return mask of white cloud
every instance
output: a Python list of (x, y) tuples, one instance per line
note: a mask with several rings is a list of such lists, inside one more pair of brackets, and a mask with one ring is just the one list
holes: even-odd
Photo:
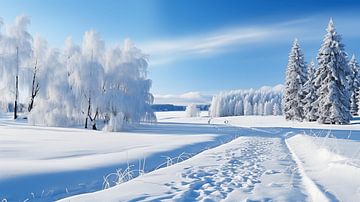
[[(321, 40), (325, 32), (326, 25), (328, 20), (331, 15), (326, 13), (310, 16), (299, 19), (294, 19), (277, 23), (253, 26), (239, 26), (226, 29), (222, 29), (212, 32), (164, 40), (156, 40), (139, 44), (140, 48), (150, 55), (150, 67), (154, 67), (168, 64), (191, 57), (207, 56), (221, 53), (231, 51), (235, 48), (238, 50), (243, 49), (247, 50), (259, 44), (266, 45), (273, 43), (290, 43), (296, 37), (303, 41), (308, 41)], [(348, 37), (353, 36), (359, 36), (358, 28), (354, 27), (359, 18), (358, 16), (345, 16), (335, 17), (335, 25), (339, 24), (339, 28), (341, 28), (341, 33)], [(358, 30), (355, 33), (354, 29)]]
[(154, 95), (155, 97), (155, 104), (168, 104), (181, 105), (186, 106), (186, 105), (195, 103), (196, 104), (210, 104), (212, 97), (211, 95), (204, 95), (199, 92), (186, 92), (188, 93), (180, 94), (176, 94), (178, 95), (173, 94), (161, 95)]
[(299, 29), (294, 29), (293, 26), (298, 23), (304, 23), (302, 19), (297, 21), (290, 21), (288, 22), (265, 26), (249, 26), (235, 27), (228, 29), (224, 29), (214, 32), (207, 33), (199, 35), (195, 35), (190, 37), (186, 37), (167, 40), (157, 40), (140, 44), (141, 49), (150, 55), (150, 65), (155, 66), (167, 64), (186, 57), (202, 56), (207, 55), (220, 53), (225, 51), (229, 51), (232, 47), (249, 44), (257, 43), (267, 41), (274, 42), (275, 40), (284, 39), (285, 36), (289, 37), (289, 33), (294, 33), (299, 31)]

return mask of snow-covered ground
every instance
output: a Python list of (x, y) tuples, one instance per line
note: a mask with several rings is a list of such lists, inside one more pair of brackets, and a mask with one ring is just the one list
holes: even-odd
[(150, 201), (159, 201), (163, 200), (174, 201), (218, 201), (222, 199), (226, 199), (230, 201), (242, 201), (246, 199), (253, 199), (251, 200), (271, 198), (276, 201), (286, 201), (292, 198), (301, 199), (305, 197), (301, 189), (299, 175), (295, 169), (296, 165), (289, 155), (280, 138), (250, 137), (240, 137), (234, 141), (206, 151), (190, 159), (169, 167), (155, 171), (118, 186), (103, 191), (62, 200), (65, 201), (137, 201), (141, 200)]
[(130, 132), (112, 133), (80, 129), (29, 126), (22, 122), (14, 122), (10, 116), (3, 116), (0, 121), (0, 199), (6, 198), (10, 201), (23, 201), (27, 199), (37, 199), (51, 201), (76, 194), (97, 191), (103, 188), (104, 176), (119, 169), (124, 169), (129, 165), (133, 165), (137, 169), (141, 163), (141, 170), (148, 172), (160, 166), (170, 157), (176, 157), (185, 152), (187, 158), (205, 149), (219, 145), (234, 138), (237, 132), (222, 126), (216, 127), (205, 124), (190, 124), (161, 123), (154, 125), (144, 125), (137, 129)]
[[(33, 201), (50, 201), (77, 194), (86, 193), (63, 199), (63, 201), (242, 201), (250, 200), (297, 201), (357, 201), (360, 197), (360, 126), (356, 118), (351, 125), (341, 126), (320, 125), (316, 123), (285, 122), (282, 116), (265, 116), (229, 117), (209, 119), (203, 111), (202, 117), (186, 118), (184, 112), (162, 112), (156, 114), (160, 123), (152, 125), (143, 125), (139, 128), (130, 132), (110, 133), (78, 129), (32, 127), (16, 122), (4, 117), (0, 122), (0, 199), (5, 198), (9, 201), (22, 201), (26, 199)], [(131, 175), (136, 178), (102, 191), (103, 177), (120, 169), (125, 170), (129, 165), (133, 165)], [(139, 171), (144, 167), (145, 174), (138, 177)], [(153, 171), (154, 169), (167, 164), (169, 166)]]

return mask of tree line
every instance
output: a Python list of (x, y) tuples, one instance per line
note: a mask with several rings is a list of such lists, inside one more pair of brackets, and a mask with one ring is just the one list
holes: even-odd
[(282, 108), (283, 86), (279, 85), (273, 88), (269, 87), (263, 87), (256, 90), (252, 89), (246, 90), (236, 90), (227, 92), (223, 92), (213, 97), (210, 107), (209, 112), (210, 116), (214, 117), (235, 116), (263, 115), (282, 115)]

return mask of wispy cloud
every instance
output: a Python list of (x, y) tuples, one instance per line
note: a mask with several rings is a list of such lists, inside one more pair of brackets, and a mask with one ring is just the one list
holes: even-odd
[(169, 104), (182, 105), (186, 106), (186, 105), (195, 103), (196, 104), (208, 104), (211, 102), (212, 96), (213, 95), (205, 95), (199, 92), (186, 92), (188, 93), (180, 94), (176, 94), (158, 95), (154, 94), (155, 100), (155, 104)]
[[(197, 57), (213, 55), (234, 50), (248, 49), (255, 45), (261, 44), (266, 45), (273, 43), (289, 43), (294, 37), (298, 37), (302, 41), (308, 41), (321, 40), (325, 32), (327, 20), (331, 17), (331, 13), (320, 14), (271, 24), (265, 24), (241, 26), (228, 28), (196, 35), (188, 36), (166, 40), (156, 40), (140, 44), (140, 48), (150, 55), (150, 63), (151, 67), (155, 67), (185, 59), (191, 57)], [(348, 37), (359, 37), (360, 33), (358, 28), (354, 26), (360, 17), (346, 16), (333, 16), (341, 29), (340, 32)], [(352, 31), (356, 28), (356, 32)]]
[(294, 28), (293, 24), (303, 23), (304, 19), (271, 25), (263, 26), (247, 26), (235, 27), (202, 34), (189, 37), (179, 38), (168, 40), (157, 40), (141, 44), (140, 46), (146, 53), (150, 54), (151, 59), (150, 64), (153, 66), (170, 63), (188, 56), (192, 57), (197, 56), (201, 56), (215, 54), (230, 50), (233, 47), (241, 48), (241, 45), (252, 44), (263, 42), (267, 40), (272, 39), (271, 41), (278, 40), (282, 37), (299, 30)]

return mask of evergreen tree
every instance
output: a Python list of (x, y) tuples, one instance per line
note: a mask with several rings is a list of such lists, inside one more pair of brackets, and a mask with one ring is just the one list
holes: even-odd
[(349, 88), (351, 95), (351, 104), (350, 111), (352, 115), (358, 115), (359, 107), (359, 91), (360, 87), (359, 74), (359, 65), (356, 60), (355, 55), (353, 55), (349, 63), (349, 68), (350, 66), (351, 73), (348, 79), (349, 81)]
[(321, 87), (317, 90), (319, 96), (317, 100), (318, 106), (318, 113), (319, 117), (318, 120), (320, 123), (335, 124), (348, 124), (351, 118), (350, 109), (350, 97), (348, 89), (348, 82), (346, 79), (349, 74), (350, 76), (350, 70), (347, 61), (347, 55), (344, 50), (344, 46), (341, 42), (341, 36), (337, 33), (332, 20), (330, 19), (327, 29), (326, 28), (327, 33), (324, 39), (317, 58), (319, 66), (319, 73), (315, 81), (316, 85)]
[(289, 59), (286, 72), (286, 76), (284, 96), (284, 112), (286, 120), (296, 120), (301, 121), (304, 119), (304, 115), (302, 105), (303, 96), (301, 92), (303, 85), (307, 81), (306, 74), (306, 66), (304, 61), (304, 57), (301, 50), (297, 39), (295, 39), (290, 53), (289, 55)]
[(316, 100), (317, 98), (315, 83), (315, 74), (316, 70), (315, 69), (315, 65), (313, 61), (312, 60), (310, 64), (308, 67), (308, 79), (306, 83), (304, 84), (303, 89), (304, 97), (303, 102), (303, 106), (304, 110), (305, 120), (310, 121), (316, 121), (318, 117), (317, 116), (317, 108), (318, 107), (313, 104)]

